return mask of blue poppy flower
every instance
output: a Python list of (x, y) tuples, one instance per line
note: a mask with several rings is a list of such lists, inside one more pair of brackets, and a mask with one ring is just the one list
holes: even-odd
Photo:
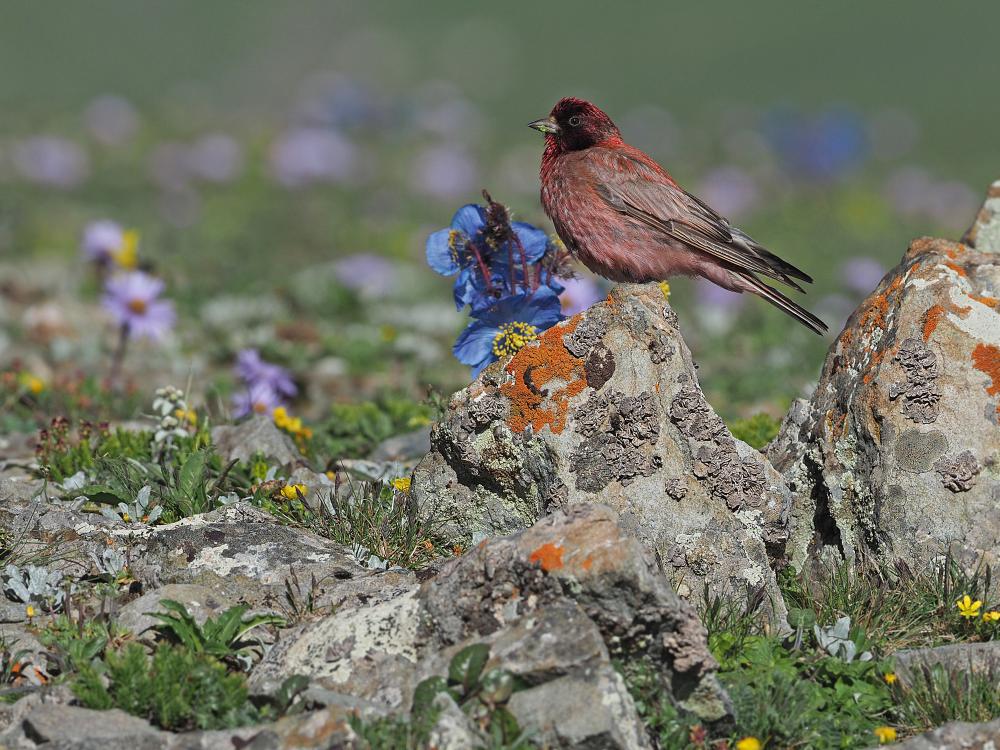
[(476, 261), (468, 249), (468, 244), (480, 234), (485, 225), (485, 210), (476, 204), (467, 204), (459, 209), (454, 215), (450, 227), (433, 233), (427, 239), (425, 249), (428, 265), (436, 272), (444, 276), (452, 276)]
[[(549, 241), (545, 231), (524, 222), (512, 222), (511, 225), (525, 252), (525, 260), (529, 265), (538, 262), (545, 254)], [(520, 262), (520, 254), (515, 250), (514, 262)]]
[(460, 362), (471, 366), (473, 378), (477, 376), (486, 366), (502, 357), (514, 353), (563, 318), (559, 298), (550, 288), (543, 286), (531, 294), (524, 293), (508, 296), (481, 310), (473, 312), (474, 320), (459, 336), (453, 347), (453, 353)]

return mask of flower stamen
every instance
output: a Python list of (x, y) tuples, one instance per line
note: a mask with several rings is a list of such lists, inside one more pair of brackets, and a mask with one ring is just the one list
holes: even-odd
[(495, 356), (499, 358), (516, 353), (527, 344), (538, 339), (536, 326), (517, 321), (509, 323), (501, 324), (498, 332), (493, 339), (492, 350)]

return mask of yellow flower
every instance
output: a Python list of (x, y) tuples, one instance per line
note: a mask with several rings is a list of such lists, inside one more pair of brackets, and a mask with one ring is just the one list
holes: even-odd
[(886, 744), (897, 741), (897, 732), (895, 728), (887, 726), (879, 726), (874, 729), (873, 732), (877, 738), (880, 744)]
[[(669, 283), (666, 281), (659, 282), (659, 286), (663, 294), (665, 300), (669, 300), (671, 289)], [(741, 748), (737, 747), (737, 750), (748, 750)]]
[(995, 622), (1000, 621), (1000, 611), (994, 610), (983, 613), (982, 617), (985, 622)]
[(118, 250), (112, 254), (112, 258), (118, 266), (124, 269), (134, 269), (138, 264), (137, 250), (139, 239), (139, 235), (137, 231), (133, 230), (126, 230), (123, 234), (122, 243)]
[(30, 619), (36, 616), (37, 612), (35, 608), (30, 604), (28, 604), (25, 609), (26, 616)]
[(760, 740), (752, 736), (747, 736), (738, 741), (735, 746), (736, 750), (761, 750), (762, 744)]
[(197, 413), (191, 409), (186, 410), (182, 409), (177, 409), (174, 413), (175, 418), (181, 421), (187, 421), (192, 425), (196, 425), (198, 420)]
[(895, 673), (890, 672), (884, 674), (883, 678), (885, 682), (889, 685), (893, 684), (897, 681), (897, 677)]
[(978, 600), (973, 601), (967, 593), (960, 599), (956, 601), (956, 605), (960, 612), (961, 616), (968, 619), (978, 617), (980, 609), (982, 606), (982, 601)]
[(281, 492), (282, 496), (289, 500), (293, 500), (298, 499), (300, 495), (305, 496), (308, 490), (305, 484), (287, 484), (281, 488)]
[(407, 477), (400, 477), (392, 480), (392, 486), (397, 490), (403, 493), (408, 493), (411, 485), (411, 478)]
[(22, 372), (19, 377), (20, 384), (34, 395), (37, 395), (45, 389), (45, 383), (39, 378), (27, 372)]
[(329, 470), (325, 472), (326, 477), (332, 481), (336, 480), (336, 472), (332, 470)]
[(282, 406), (273, 409), (272, 416), (274, 422), (279, 428), (283, 428), (288, 423), (289, 415), (286, 408)]

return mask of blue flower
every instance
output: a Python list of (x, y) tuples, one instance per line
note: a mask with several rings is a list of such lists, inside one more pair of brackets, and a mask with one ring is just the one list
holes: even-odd
[[(549, 241), (545, 231), (524, 222), (512, 222), (512, 227), (524, 250), (526, 263), (532, 264), (540, 260), (546, 252)], [(515, 263), (520, 262), (520, 254), (515, 249)]]
[(459, 361), (472, 367), (472, 374), (475, 378), (486, 366), (502, 357), (515, 353), (526, 344), (538, 338), (538, 335), (562, 319), (559, 297), (550, 288), (543, 286), (531, 294), (524, 293), (508, 296), (481, 310), (473, 312), (474, 320), (459, 336), (453, 347), (453, 353)]
[(480, 235), (485, 225), (485, 210), (476, 204), (466, 204), (456, 212), (449, 227), (435, 232), (428, 237), (425, 248), (428, 265), (436, 272), (444, 276), (451, 276), (476, 262), (475, 258), (469, 250), (469, 243)]

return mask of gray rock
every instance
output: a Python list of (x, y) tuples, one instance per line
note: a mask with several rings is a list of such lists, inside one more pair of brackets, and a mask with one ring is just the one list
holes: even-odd
[(117, 532), (128, 545), (133, 577), (154, 588), (169, 584), (196, 584), (207, 588), (221, 599), (244, 602), (254, 606), (277, 606), (285, 602), (286, 582), (295, 578), (306, 591), (314, 578), (317, 588), (313, 596), (317, 607), (324, 608), (337, 599), (336, 590), (351, 581), (359, 581), (345, 590), (352, 594), (413, 581), (412, 573), (391, 571), (365, 584), (362, 579), (373, 579), (375, 573), (357, 563), (348, 549), (309, 532), (278, 523), (272, 516), (247, 504), (234, 504), (209, 513), (184, 519), (172, 524), (148, 528), (135, 535), (128, 530)]
[(543, 333), (538, 341), (485, 371), (472, 385), (452, 397), (447, 414), (432, 430), (432, 450), (415, 470), (411, 492), (419, 515), (445, 524), (451, 533), (470, 538), (473, 534), (498, 535), (529, 526), (547, 513), (577, 503), (600, 502), (619, 512), (622, 524), (661, 558), (671, 579), (684, 595), (699, 600), (707, 587), (713, 595), (744, 602), (748, 589), (763, 587), (776, 625), (783, 628), (785, 611), (770, 564), (768, 549), (781, 553), (793, 500), (784, 480), (758, 452), (733, 437), (702, 396), (691, 357), (658, 285), (615, 287), (608, 300)]
[(124, 750), (131, 748), (163, 748), (167, 746), (168, 735), (153, 727), (146, 721), (116, 709), (98, 711), (75, 706), (61, 705), (36, 709), (24, 717), (22, 724), (24, 735), (37, 744), (52, 743), (65, 748), (120, 748)]
[(430, 451), (430, 427), (422, 427), (411, 432), (389, 438), (379, 444), (369, 456), (369, 460), (379, 462), (389, 461), (406, 462), (412, 459), (418, 459)]
[(212, 429), (212, 441), (216, 452), (226, 461), (238, 460), (247, 462), (256, 454), (261, 454), (270, 461), (285, 467), (292, 467), (305, 462), (289, 435), (277, 428), (268, 416), (258, 415), (236, 425), (221, 425)]
[(910, 738), (900, 743), (892, 745), (893, 750), (996, 750), (1000, 745), (1000, 719), (986, 723), (952, 722), (916, 737)]
[[(710, 722), (724, 721), (730, 713), (728, 699), (715, 679), (716, 665), (707, 648), (705, 631), (693, 610), (676, 595), (651, 556), (619, 527), (615, 513), (606, 507), (580, 504), (555, 513), (529, 529), (509, 537), (488, 540), (443, 566), (438, 576), (371, 607), (349, 602), (327, 617), (286, 632), (250, 675), (251, 687), (258, 692), (272, 692), (288, 674), (306, 674), (323, 688), (379, 704), (391, 712), (407, 712), (414, 687), (425, 677), (446, 672), (451, 657), (467, 644), (486, 643), (492, 647), (488, 668), (501, 667), (519, 676), (529, 685), (541, 685), (568, 676), (590, 696), (607, 693), (608, 706), (617, 707), (638, 727), (631, 700), (612, 676), (611, 658), (647, 658), (651, 664), (660, 665), (663, 685), (679, 706)], [(631, 737), (634, 732), (623, 725), (617, 729), (605, 726), (607, 737)], [(559, 747), (569, 747), (554, 728), (546, 736)]]
[(794, 405), (767, 454), (796, 493), (795, 510), (790, 519), (787, 553), (797, 571), (828, 553), (851, 561), (865, 556), (889, 565), (902, 558), (914, 570), (925, 569), (951, 551), (956, 560), (971, 571), (981, 561), (995, 566), (1000, 559), (1000, 428), (1000, 268), (993, 253), (982, 250), (996, 218), (990, 218), (971, 232), (979, 243), (977, 247), (926, 237), (913, 242), (903, 259), (856, 310), (830, 350), (813, 398)]
[(958, 643), (935, 647), (903, 650), (895, 653), (895, 671), (901, 683), (905, 686), (920, 678), (920, 671), (940, 665), (952, 672), (967, 672), (977, 674), (995, 675), (1000, 679), (1000, 642), (996, 641), (980, 642)]
[(577, 676), (560, 677), (528, 690), (516, 693), (512, 696), (509, 707), (522, 727), (532, 727), (535, 736), (545, 741), (545, 747), (558, 748), (600, 748), (630, 750), (650, 747), (642, 724), (636, 715), (630, 695), (621, 676), (608, 666), (584, 679)]
[(484, 741), (479, 737), (468, 718), (449, 695), (442, 693), (435, 698), (433, 705), (440, 713), (435, 724), (430, 733), (428, 744), (438, 750), (468, 750), (487, 747)]
[(994, 253), (1000, 253), (1000, 179), (993, 182), (988, 190), (984, 203), (971, 227), (962, 238), (963, 242), (981, 252)]

